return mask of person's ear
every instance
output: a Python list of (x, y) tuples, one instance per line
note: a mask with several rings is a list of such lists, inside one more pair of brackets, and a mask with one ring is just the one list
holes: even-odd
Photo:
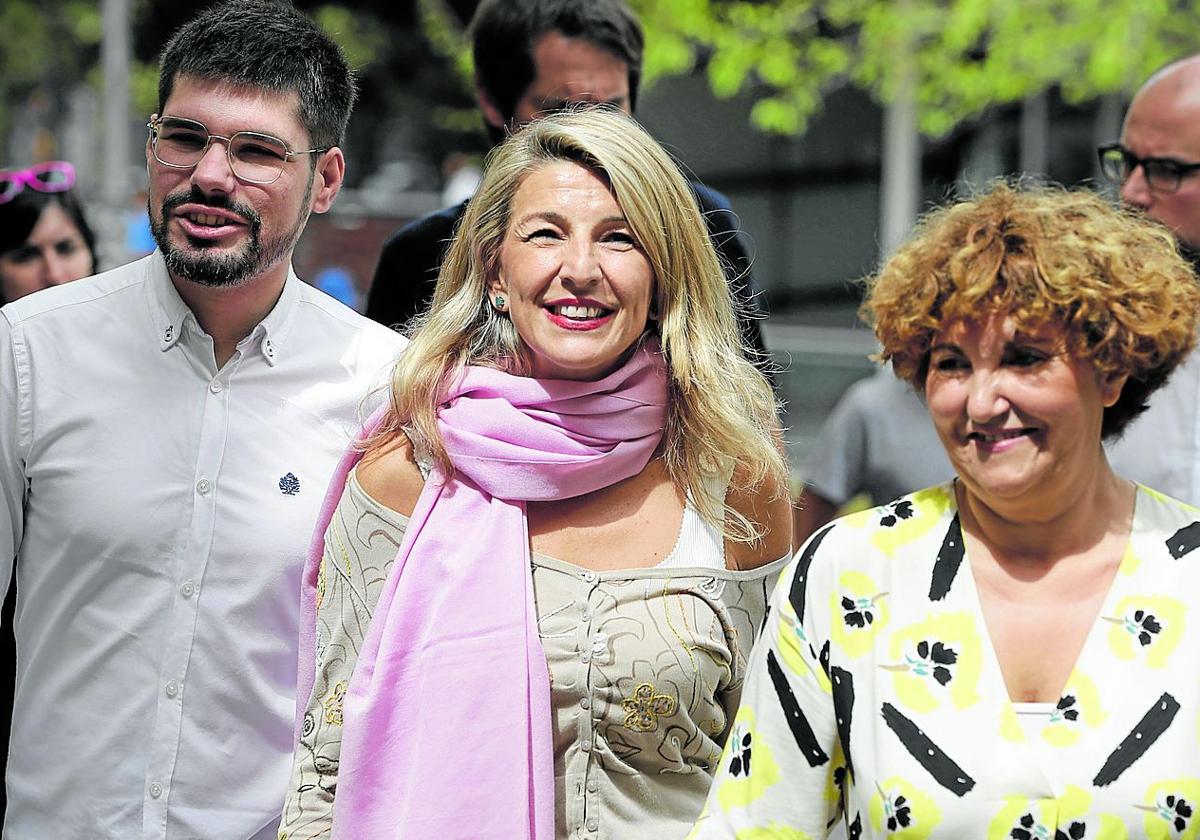
[(344, 182), (345, 164), (344, 154), (340, 148), (336, 146), (319, 155), (314, 174), (316, 181), (313, 191), (311, 210), (316, 213), (324, 213), (332, 206)]
[(487, 123), (497, 129), (502, 130), (507, 127), (508, 122), (495, 102), (485, 89), (477, 83), (475, 89), (479, 107)]
[(1106, 377), (1102, 377), (1100, 381), (1100, 394), (1103, 406), (1106, 408), (1112, 407), (1119, 399), (1124, 386), (1130, 375), (1123, 373), (1115, 373)]

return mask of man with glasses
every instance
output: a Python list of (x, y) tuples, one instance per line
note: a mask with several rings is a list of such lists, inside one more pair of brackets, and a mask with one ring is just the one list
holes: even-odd
[[(1200, 56), (1193, 56), (1171, 64), (1154, 74), (1136, 94), (1126, 115), (1120, 141), (1100, 147), (1099, 152), (1103, 174), (1120, 188), (1121, 200), (1159, 221), (1174, 233), (1183, 252), (1200, 268)], [(1123, 437), (1109, 448), (1110, 459), (1116, 471), (1193, 504), (1200, 504), (1200, 355), (1195, 353), (1175, 372), (1167, 386), (1155, 393), (1149, 410), (1132, 424)]]
[(341, 144), (354, 96), (353, 78), (336, 44), (288, 4), (237, 0), (206, 10), (172, 36), (162, 55), (157, 113), (150, 118), (146, 150), (149, 214), (158, 250), (150, 257), (104, 274), (29, 296), (0, 309), (0, 579), (16, 564), (18, 661), (4, 836), (10, 840), (57, 838), (275, 838), (292, 752), (301, 569), (328, 478), (357, 423), (364, 397), (385, 375), (404, 340), (298, 281), (289, 263), (309, 214), (330, 208), (345, 173)]

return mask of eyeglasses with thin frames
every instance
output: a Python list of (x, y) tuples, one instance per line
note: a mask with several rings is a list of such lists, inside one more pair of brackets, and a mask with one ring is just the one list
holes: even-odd
[(1163, 193), (1171, 193), (1177, 191), (1182, 183), (1183, 179), (1200, 168), (1200, 163), (1191, 163), (1164, 157), (1139, 157), (1119, 143), (1111, 143), (1099, 147), (1098, 153), (1101, 170), (1105, 177), (1118, 186), (1124, 184), (1138, 166), (1142, 167), (1144, 177), (1150, 190)]
[(198, 121), (172, 116), (162, 116), (148, 121), (153, 156), (162, 165), (180, 170), (193, 168), (203, 159), (213, 139), (225, 143), (227, 160), (233, 173), (240, 181), (257, 184), (271, 184), (279, 178), (287, 162), (294, 156), (323, 153), (332, 147), (324, 147), (298, 151), (291, 150), (285, 141), (273, 136), (253, 131), (241, 131), (227, 137), (210, 133), (206, 127)]

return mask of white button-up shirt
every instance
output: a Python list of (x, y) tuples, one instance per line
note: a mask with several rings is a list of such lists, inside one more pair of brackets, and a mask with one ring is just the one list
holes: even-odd
[(16, 559), (18, 669), (7, 780), (8, 812), (3, 835), (10, 840), (58, 838), (212, 838), (222, 840), (274, 838), (292, 757), (300, 571), (332, 468), (363, 415), (369, 390), (382, 384), (404, 340), (290, 276), (276, 306), (218, 371), (212, 344), (170, 282), (159, 253), (120, 269), (23, 298), (0, 310), (0, 579), (7, 582)]

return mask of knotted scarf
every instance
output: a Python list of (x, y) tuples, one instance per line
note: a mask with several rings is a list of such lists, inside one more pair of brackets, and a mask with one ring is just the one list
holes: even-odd
[[(618, 370), (596, 382), (533, 379), (482, 367), (466, 368), (445, 397), (437, 421), (455, 473), (449, 480), (435, 468), (417, 502), (371, 622), (345, 700), (343, 737), (334, 813), (334, 840), (405, 838), (412, 840), (551, 840), (554, 836), (554, 786), (549, 673), (539, 637), (533, 595), (525, 501), (559, 500), (592, 492), (641, 473), (659, 444), (666, 416), (667, 377), (659, 346), (652, 339)], [(352, 448), (342, 459), (329, 490), (304, 577), (298, 728), (315, 678), (315, 591), (324, 533), (357, 455)]]

